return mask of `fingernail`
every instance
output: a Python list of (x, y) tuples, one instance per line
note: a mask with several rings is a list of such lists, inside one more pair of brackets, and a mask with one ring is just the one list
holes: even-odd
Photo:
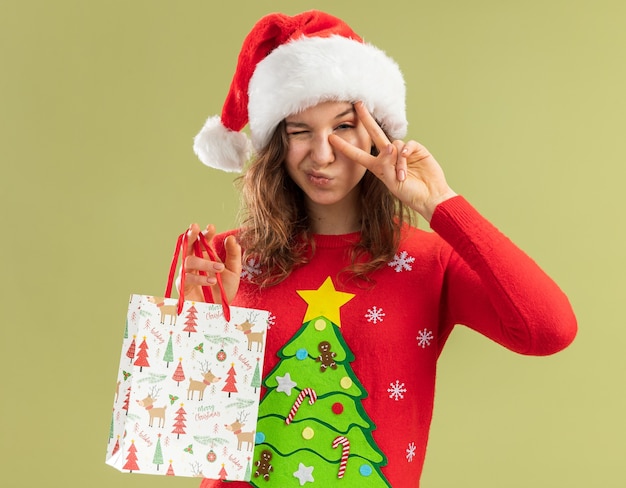
[(408, 153), (408, 149), (406, 146), (404, 149), (403, 147), (402, 154), (406, 154)]
[(393, 145), (391, 144), (390, 143), (387, 147), (387, 153), (391, 155), (392, 153), (393, 155)]
[(224, 269), (224, 265), (221, 263), (214, 263), (213, 266), (214, 270), (217, 271), (222, 271)]
[(398, 180), (400, 181), (404, 181), (406, 177), (406, 174), (404, 170), (400, 170), (398, 173)]

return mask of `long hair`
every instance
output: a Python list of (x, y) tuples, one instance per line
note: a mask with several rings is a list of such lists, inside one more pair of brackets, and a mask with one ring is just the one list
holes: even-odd
[[(280, 122), (268, 145), (257, 155), (244, 175), (238, 179), (242, 197), (242, 223), (239, 239), (244, 251), (244, 261), (253, 260), (260, 273), (250, 277), (252, 281), (262, 287), (274, 285), (287, 278), (293, 269), (307, 263), (315, 252), (315, 244), (311, 231), (303, 193), (288, 175), (284, 163), (289, 145), (284, 122)], [(344, 271), (351, 278), (364, 280), (367, 284), (371, 282), (370, 273), (392, 260), (398, 248), (401, 229), (405, 222), (411, 222), (411, 215), (407, 207), (402, 204), (375, 175), (367, 170), (360, 182), (360, 202), (361, 208), (360, 241), (354, 245), (351, 255), (351, 263)], [(377, 154), (374, 147), (372, 154)]]

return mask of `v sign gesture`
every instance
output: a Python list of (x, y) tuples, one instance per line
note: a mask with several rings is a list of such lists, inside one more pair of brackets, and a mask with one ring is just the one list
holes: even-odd
[(440, 203), (456, 195), (454, 191), (448, 186), (443, 171), (438, 163), (424, 146), (415, 141), (406, 142), (399, 140), (391, 142), (361, 101), (354, 104), (357, 114), (370, 136), (379, 154), (374, 156), (354, 146), (335, 134), (329, 135), (329, 143), (338, 151), (348, 158), (365, 167), (382, 181), (397, 198), (421, 215), (429, 222), (436, 207)]

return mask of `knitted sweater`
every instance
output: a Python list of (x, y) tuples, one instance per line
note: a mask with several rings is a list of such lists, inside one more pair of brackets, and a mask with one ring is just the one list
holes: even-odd
[[(349, 262), (349, 249), (359, 238), (359, 234), (315, 236), (316, 251), (310, 263), (296, 270), (279, 285), (260, 290), (244, 278), (255, 271), (254, 263), (245, 263), (242, 282), (233, 305), (270, 310), (271, 321), (267, 339), (264, 375), (266, 386), (260, 408), (257, 441), (252, 470), (252, 482), (258, 486), (301, 486), (305, 485), (418, 487), (423, 466), (433, 408), (437, 359), (455, 324), (464, 324), (516, 353), (547, 356), (566, 347), (574, 338), (578, 326), (568, 300), (555, 283), (525, 254), (476, 211), (463, 197), (455, 197), (438, 206), (430, 223), (434, 233), (407, 227), (394, 260), (372, 274), (375, 285), (369, 288), (339, 278), (338, 274)], [(317, 381), (345, 380), (347, 370), (352, 381), (366, 393), (344, 402), (341, 390), (326, 407), (319, 390), (317, 411), (305, 400), (288, 428), (262, 428), (263, 411), (281, 415), (281, 425), (300, 392)], [(312, 379), (303, 378), (294, 355), (278, 352), (295, 337), (308, 337), (308, 321), (318, 326), (320, 315), (338, 334), (338, 340), (330, 342), (335, 356), (309, 350)], [(360, 429), (343, 435), (353, 443), (324, 447), (322, 440), (328, 425), (337, 417), (337, 431), (342, 431), (340, 417), (353, 400), (356, 407), (348, 423), (362, 425)], [(239, 482), (225, 484), (205, 479), (200, 487), (242, 487), (250, 484)], [(217, 252), (223, 254), (223, 240), (228, 233), (218, 237)], [(316, 339), (312, 336), (309, 349), (317, 349)], [(279, 438), (290, 434), (297, 444)], [(278, 382), (288, 382), (279, 394)], [(332, 358), (342, 367), (332, 369)], [(261, 479), (267, 471), (268, 482)]]

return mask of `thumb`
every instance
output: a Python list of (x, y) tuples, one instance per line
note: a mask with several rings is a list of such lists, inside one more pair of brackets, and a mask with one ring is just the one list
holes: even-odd
[(224, 264), (226, 268), (237, 275), (240, 275), (242, 270), (241, 247), (234, 236), (232, 235), (227, 237), (224, 243), (226, 255)]

